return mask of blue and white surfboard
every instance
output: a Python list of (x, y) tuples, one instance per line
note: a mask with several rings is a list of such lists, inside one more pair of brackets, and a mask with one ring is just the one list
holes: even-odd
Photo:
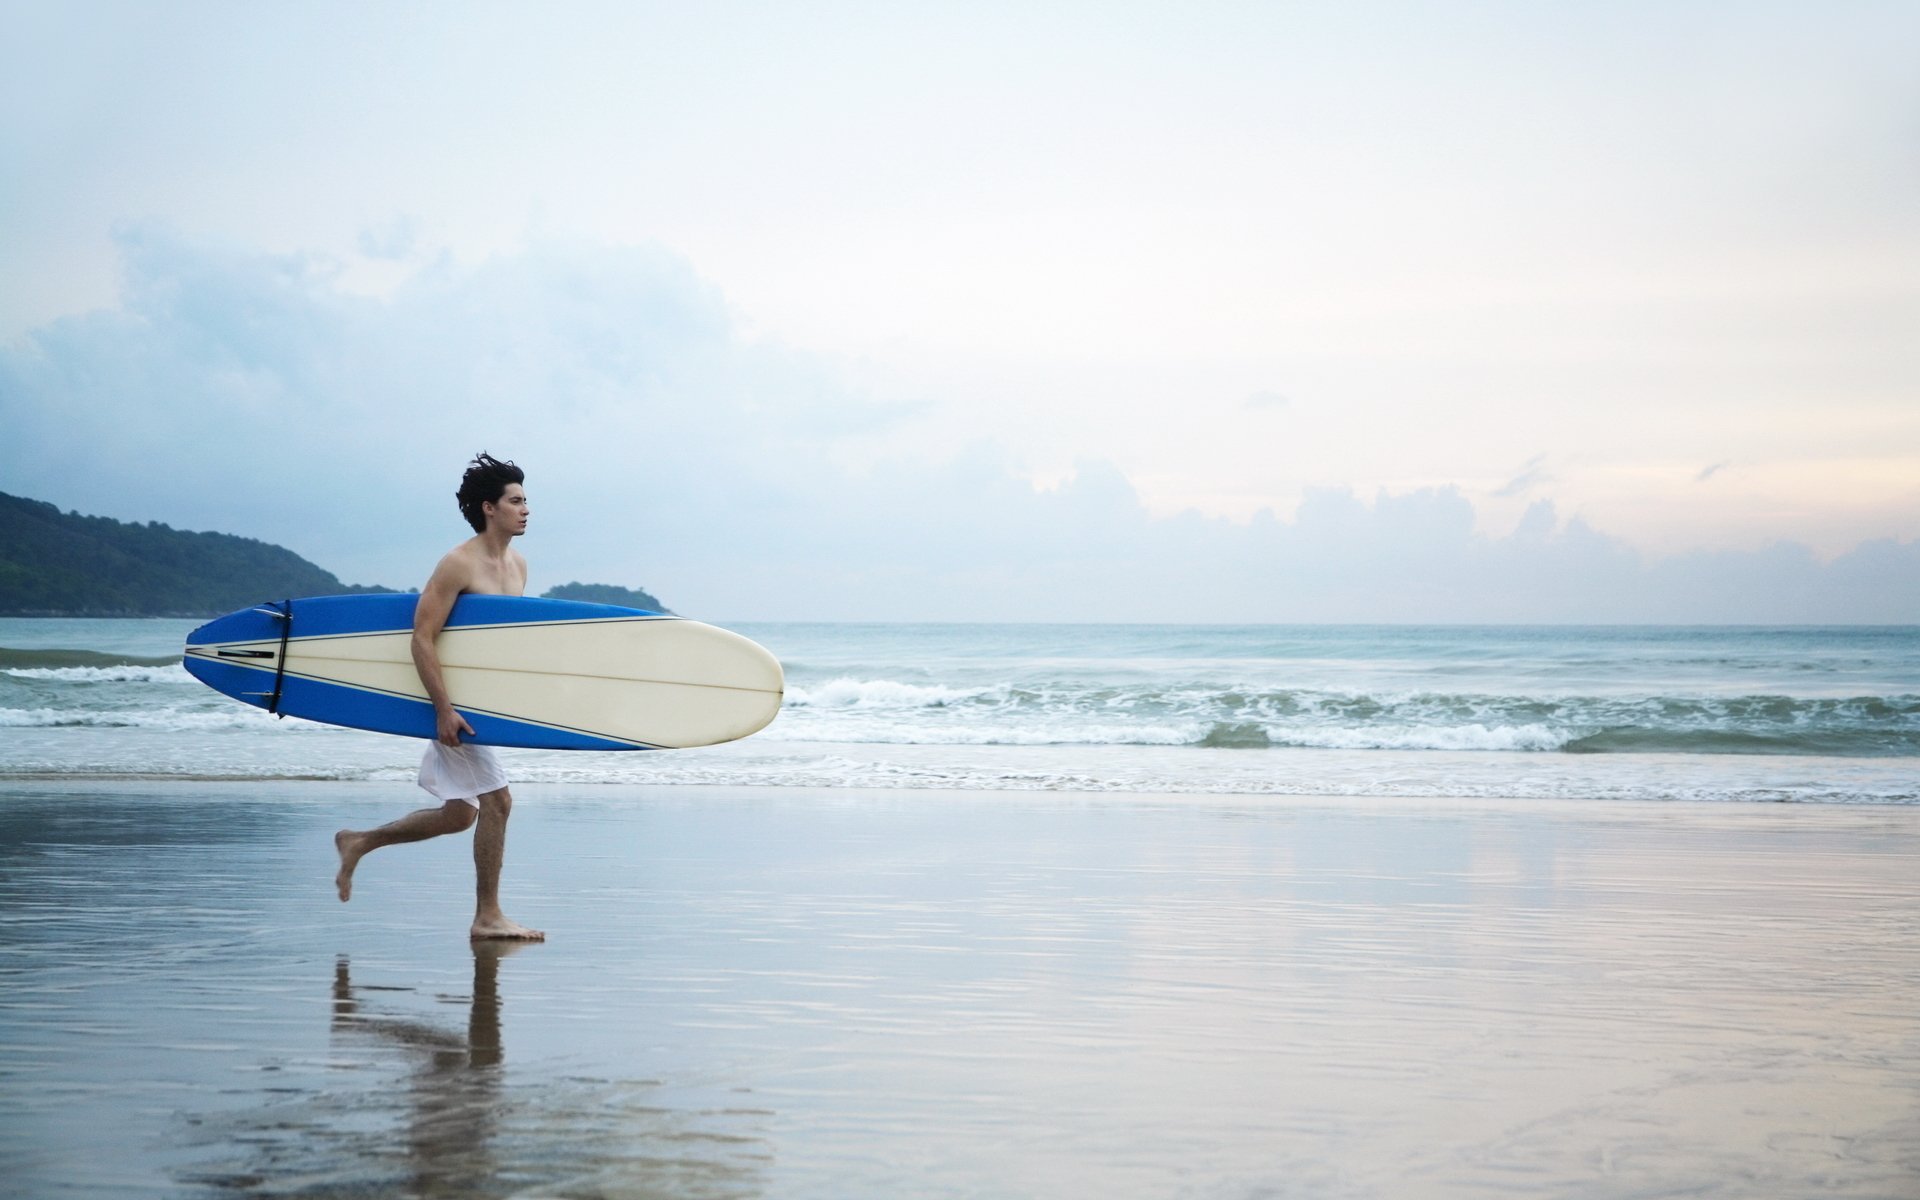
[[(774, 655), (744, 637), (685, 618), (605, 605), (523, 597), (467, 595), (458, 600), (435, 646), (450, 696), (481, 744), (562, 749), (629, 750), (709, 745), (749, 736), (778, 715), (784, 676)], [(190, 633), (182, 665), (214, 690), (270, 711), (335, 725), (422, 738), (435, 737), (435, 716), (411, 658), (413, 593), (302, 598), (265, 604), (219, 617)]]

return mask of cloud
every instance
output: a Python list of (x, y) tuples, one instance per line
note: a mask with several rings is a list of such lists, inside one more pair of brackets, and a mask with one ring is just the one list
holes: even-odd
[(1695, 480), (1698, 483), (1705, 483), (1732, 464), (1727, 461), (1721, 461), (1708, 466), (1698, 473)]
[[(361, 580), (412, 581), (459, 530), (450, 497), (462, 461), (482, 446), (517, 457), (581, 507), (585, 524), (632, 556), (654, 558), (676, 542), (700, 542), (698, 513), (723, 513), (756, 529), (782, 526), (808, 462), (834, 436), (886, 422), (887, 413), (840, 388), (820, 367), (779, 347), (740, 340), (723, 300), (679, 259), (655, 250), (550, 243), (462, 270), (437, 263), (382, 300), (340, 289), (334, 263), (186, 243), (162, 230), (135, 228), (119, 234), (125, 274), (122, 305), (48, 325), (0, 358), (0, 413), (13, 431), (0, 455), (9, 489), (109, 515), (228, 530), (278, 541)], [(577, 535), (569, 550), (583, 555), (592, 537)]]
[(1243, 402), (1243, 407), (1252, 410), (1275, 410), (1289, 408), (1293, 402), (1290, 397), (1277, 391), (1261, 390), (1248, 395)]
[(1516, 476), (1492, 494), (1498, 498), (1509, 498), (1516, 497), (1552, 481), (1553, 477), (1541, 469), (1547, 455), (1541, 454), (1533, 457), (1524, 464)]
[(365, 228), (359, 234), (357, 244), (361, 254), (372, 259), (399, 261), (411, 257), (420, 243), (422, 227), (417, 219), (402, 215), (378, 227)]
[[(1341, 486), (1311, 490), (1289, 520), (1265, 510), (1246, 523), (1188, 513), (1155, 518), (1113, 463), (1087, 458), (1061, 486), (1041, 491), (987, 438), (936, 457), (846, 453), (911, 426), (916, 412), (859, 394), (816, 357), (744, 335), (723, 297), (677, 256), (658, 249), (544, 241), (469, 267), (432, 258), (384, 298), (344, 288), (338, 262), (188, 242), (157, 228), (121, 231), (124, 282), (119, 305), (45, 325), (0, 355), (0, 488), (90, 513), (232, 532), (282, 543), (357, 583), (418, 584), (439, 554), (464, 535), (451, 495), (465, 458), (483, 447), (526, 466), (535, 524), (525, 543), (536, 589), (572, 578), (648, 587), (679, 610), (720, 619), (858, 619), (1197, 621), (1890, 621), (1920, 612), (1920, 542), (1873, 542), (1825, 565), (1796, 545), (1648, 562), (1620, 541), (1539, 499), (1507, 537), (1481, 533), (1473, 504), (1455, 487), (1361, 496)], [(1544, 454), (1527, 462), (1502, 495), (1542, 485)]]

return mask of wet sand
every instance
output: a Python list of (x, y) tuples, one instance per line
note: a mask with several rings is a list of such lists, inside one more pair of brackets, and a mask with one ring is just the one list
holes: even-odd
[(546, 786), (518, 788), (503, 900), (510, 916), (548, 931), (548, 943), (518, 949), (470, 946), (471, 870), (466, 837), (380, 851), (363, 863), (351, 905), (333, 899), (332, 832), (381, 822), (417, 801), (393, 784), (0, 783), (0, 1190), (23, 1196), (1369, 1197), (1912, 1196), (1920, 1194), (1920, 809)]

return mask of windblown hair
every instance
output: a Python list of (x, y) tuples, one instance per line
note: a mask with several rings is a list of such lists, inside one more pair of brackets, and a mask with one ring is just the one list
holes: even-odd
[(497, 503), (509, 484), (524, 483), (524, 471), (512, 462), (498, 460), (483, 451), (473, 459), (465, 472), (456, 497), (462, 515), (478, 534), (486, 530), (486, 516), (482, 506), (487, 503)]

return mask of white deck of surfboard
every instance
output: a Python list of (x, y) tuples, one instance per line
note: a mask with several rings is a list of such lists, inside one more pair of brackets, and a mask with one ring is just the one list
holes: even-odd
[[(638, 616), (630, 618), (447, 627), (435, 644), (450, 698), (456, 708), (660, 748), (682, 748), (715, 744), (747, 736), (769, 724), (779, 711), (784, 683), (779, 661), (757, 643), (728, 631), (683, 618)], [(428, 700), (411, 655), (410, 631), (290, 639), (286, 673), (363, 690)], [(245, 644), (278, 653), (277, 641)]]

